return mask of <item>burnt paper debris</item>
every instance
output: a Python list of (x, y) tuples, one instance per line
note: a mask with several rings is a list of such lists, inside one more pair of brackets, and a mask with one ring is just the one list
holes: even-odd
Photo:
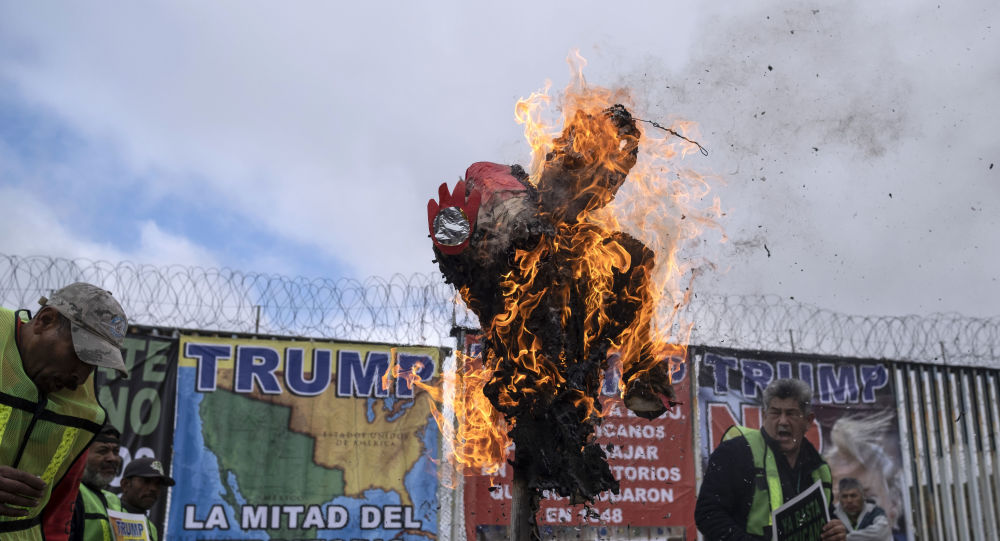
[(600, 393), (609, 350), (626, 342), (639, 345), (621, 353), (626, 405), (645, 418), (654, 418), (664, 413), (673, 394), (666, 365), (654, 359), (650, 327), (654, 306), (649, 288), (655, 255), (642, 242), (623, 232), (607, 230), (586, 215), (610, 203), (637, 160), (640, 133), (630, 113), (620, 104), (601, 111), (577, 111), (549, 152), (535, 186), (521, 167), (484, 162), (474, 163), (452, 193), (442, 184), (439, 200), (428, 203), (428, 219), (437, 263), (447, 282), (457, 287), (471, 310), (477, 315), (484, 333), (483, 361), (494, 373), (484, 392), (494, 407), (505, 416), (516, 448), (513, 467), (536, 496), (548, 489), (577, 503), (592, 501), (602, 490), (618, 491), (618, 484), (607, 464), (605, 451), (595, 442), (595, 426), (600, 423)]

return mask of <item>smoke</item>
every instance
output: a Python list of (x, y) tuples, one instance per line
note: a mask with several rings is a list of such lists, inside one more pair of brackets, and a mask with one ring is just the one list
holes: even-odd
[[(752, 4), (739, 10), (705, 14), (689, 60), (681, 70), (665, 71), (651, 58), (619, 82), (636, 90), (637, 116), (649, 115), (660, 122), (695, 121), (701, 132), (693, 136), (710, 150), (710, 157), (692, 156), (683, 165), (710, 172), (726, 213), (721, 222), (731, 242), (698, 248), (710, 251), (721, 269), (733, 269), (702, 285), (725, 293), (780, 293), (852, 313), (944, 310), (973, 305), (972, 311), (996, 311), (957, 286), (950, 303), (915, 294), (915, 283), (952, 281), (955, 272), (968, 274), (968, 282), (995, 282), (996, 274), (968, 270), (954, 262), (994, 256), (964, 251), (963, 246), (985, 245), (996, 236), (977, 228), (983, 217), (971, 215), (969, 199), (997, 210), (997, 189), (988, 185), (984, 141), (996, 153), (996, 139), (983, 116), (998, 117), (984, 92), (970, 90), (1000, 87), (991, 42), (997, 41), (988, 22), (997, 8), (984, 5), (943, 8), (933, 4), (887, 6), (850, 2), (824, 5)], [(888, 288), (879, 279), (895, 272), (900, 283)], [(897, 295), (922, 300), (900, 304)], [(927, 258), (932, 246), (943, 257)]]

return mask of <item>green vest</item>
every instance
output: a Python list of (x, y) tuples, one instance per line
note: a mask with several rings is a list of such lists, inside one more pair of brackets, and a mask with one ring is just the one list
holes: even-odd
[(94, 491), (82, 483), (80, 489), (80, 494), (83, 505), (84, 527), (83, 541), (112, 541), (110, 526), (107, 510), (123, 511), (119, 497), (107, 490)]
[[(41, 395), (37, 387), (24, 372), (15, 337), (17, 330), (14, 311), (0, 307), (0, 463), (39, 476), (47, 485), (37, 506), (29, 509), (27, 517), (14, 517), (0, 516), (0, 537), (5, 541), (37, 541), (42, 539), (41, 515), (50, 498), (53, 487), (59, 483), (76, 460), (85, 450), (100, 429), (106, 415), (95, 397), (92, 376), (75, 390), (63, 389), (47, 396)], [(25, 323), (26, 317), (22, 315), (20, 321)]]
[(146, 521), (148, 528), (150, 536), (150, 541), (158, 541), (158, 533), (156, 528), (154, 524), (150, 521), (148, 517), (147, 517)]
[[(785, 502), (774, 453), (766, 443), (760, 430), (739, 426), (731, 426), (724, 435), (723, 441), (742, 436), (749, 444), (753, 458), (755, 473), (753, 482), (754, 492), (745, 532), (753, 535), (764, 536), (766, 527), (772, 526), (772, 513)], [(824, 463), (809, 473), (814, 481), (822, 481), (824, 494), (828, 503), (832, 501), (832, 475), (828, 465)]]

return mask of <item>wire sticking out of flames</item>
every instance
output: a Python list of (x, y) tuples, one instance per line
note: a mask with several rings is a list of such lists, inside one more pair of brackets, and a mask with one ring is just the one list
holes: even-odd
[[(533, 151), (530, 177), (521, 167), (481, 162), (473, 165), (452, 192), (442, 184), (438, 200), (428, 202), (429, 226), (439, 267), (481, 322), (484, 350), (480, 360), (459, 355), (454, 381), (455, 448), (446, 458), (463, 467), (496, 471), (516, 444), (512, 464), (526, 476), (533, 491), (551, 490), (578, 503), (590, 501), (603, 490), (619, 490), (594, 435), (604, 411), (599, 394), (609, 354), (618, 353), (621, 360), (621, 387), (626, 405), (640, 416), (655, 419), (675, 403), (670, 381), (671, 363), (685, 360), (690, 326), (679, 318), (691, 295), (690, 284), (702, 264), (679, 258), (678, 251), (707, 228), (718, 228), (714, 218), (722, 214), (717, 199), (706, 206), (708, 181), (692, 171), (671, 169), (670, 161), (701, 147), (689, 140), (642, 132), (623, 103), (629, 102), (627, 93), (586, 85), (582, 73), (585, 61), (576, 53), (569, 58), (574, 77), (561, 98), (562, 118), (557, 123), (544, 120), (552, 101), (547, 88), (516, 103), (515, 114)], [(422, 387), (440, 404), (443, 387), (431, 387), (410, 376), (411, 385)], [(680, 133), (689, 136), (693, 125), (677, 124)], [(447, 424), (440, 411), (434, 410), (439, 425)]]

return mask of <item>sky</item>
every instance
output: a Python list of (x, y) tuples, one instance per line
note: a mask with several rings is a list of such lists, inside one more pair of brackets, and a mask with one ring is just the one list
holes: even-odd
[(948, 311), (978, 318), (1000, 315), (1000, 4), (992, 0), (798, 3), (560, 2), (214, 2), (85, 3), (0, 1), (0, 213), (0, 253), (235, 268), (251, 272), (330, 278), (436, 272), (426, 225), (426, 204), (441, 182), (455, 183), (473, 161), (529, 164), (529, 149), (513, 114), (515, 103), (550, 82), (558, 90), (571, 78), (565, 59), (576, 48), (586, 60), (585, 77), (593, 85), (628, 89), (633, 114), (668, 125), (691, 120), (709, 154), (680, 157), (676, 166), (703, 173), (722, 205), (726, 243), (713, 237), (684, 251), (713, 265), (693, 286), (700, 294), (777, 295), (838, 312), (862, 315), (924, 315)]

